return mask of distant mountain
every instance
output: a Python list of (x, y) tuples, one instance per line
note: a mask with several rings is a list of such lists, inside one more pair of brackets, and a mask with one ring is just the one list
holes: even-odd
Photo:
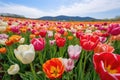
[[(73, 16), (69, 16), (61, 15), (59, 16), (54, 17), (50, 16), (45, 16), (38, 18), (29, 18), (32, 19), (44, 20), (48, 20), (59, 21), (95, 21), (100, 19), (96, 19), (91, 17), (85, 17)], [(0, 16), (9, 17), (22, 18), (27, 18), (25, 16), (16, 14), (8, 13), (0, 13)]]
[(85, 21), (98, 20), (98, 19), (93, 18), (89, 17), (85, 17), (73, 16), (67, 16), (62, 15), (54, 17), (49, 16), (45, 16), (37, 19), (44, 20), (53, 20), (66, 21)]
[(26, 18), (22, 15), (15, 14), (9, 13), (0, 13), (0, 16), (9, 17), (22, 18)]

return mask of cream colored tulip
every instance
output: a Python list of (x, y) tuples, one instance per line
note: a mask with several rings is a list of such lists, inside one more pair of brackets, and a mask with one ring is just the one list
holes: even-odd
[(20, 69), (18, 64), (13, 64), (15, 65), (11, 65), (9, 69), (7, 71), (9, 75), (14, 75), (18, 73)]
[(5, 45), (7, 45), (4, 43), (8, 40), (6, 39), (0, 39), (0, 44)]
[(0, 32), (4, 32), (6, 30), (6, 26), (0, 26)]
[(6, 29), (8, 25), (7, 22), (0, 21), (0, 32), (4, 32)]
[(24, 64), (28, 64), (32, 62), (34, 60), (35, 56), (35, 52), (34, 48), (32, 44), (28, 45), (18, 45), (20, 46), (16, 49), (14, 51), (16, 58)]
[(4, 26), (8, 26), (8, 23), (1, 20), (0, 22), (0, 26), (3, 25)]
[(86, 29), (85, 33), (88, 34), (92, 34), (92, 31), (88, 29)]
[(25, 39), (26, 38), (21, 38), (19, 41), (19, 43), (24, 43)]

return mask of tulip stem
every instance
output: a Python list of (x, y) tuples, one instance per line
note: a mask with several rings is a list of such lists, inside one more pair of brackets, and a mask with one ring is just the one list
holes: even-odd
[(33, 67), (33, 65), (34, 64), (30, 63), (31, 70), (33, 74), (34, 80), (37, 80), (36, 77), (35, 71)]
[(84, 72), (83, 67), (85, 66), (82, 67), (81, 65), (84, 65), (82, 64), (83, 62), (83, 58), (85, 53), (83, 52), (85, 52), (84, 49), (81, 53), (81, 56), (79, 61), (78, 64), (79, 68), (78, 66), (78, 75), (82, 75), (77, 77), (84, 80), (83, 77), (84, 79), (84, 73), (83, 74), (80, 72)]
[(8, 71), (0, 71), (0, 73), (6, 73)]
[(64, 53), (63, 52), (63, 47), (58, 48), (60, 49), (60, 57), (63, 57)]
[(83, 67), (82, 80), (84, 80), (85, 70), (86, 66), (87, 54), (87, 50), (84, 54), (84, 60)]
[(40, 53), (38, 53), (39, 60), (41, 65), (43, 64), (43, 59), (41, 51)]

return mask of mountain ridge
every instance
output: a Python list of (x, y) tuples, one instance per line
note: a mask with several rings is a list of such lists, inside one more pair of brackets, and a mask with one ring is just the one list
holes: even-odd
[(66, 21), (84, 21), (95, 20), (99, 20), (91, 17), (86, 17), (74, 16), (70, 16), (60, 15), (58, 16), (53, 17), (51, 16), (44, 16), (36, 19), (45, 20), (53, 20)]
[[(99, 20), (101, 19), (98, 19), (90, 17), (86, 17), (74, 16), (58, 15), (60, 16), (53, 16), (55, 17), (51, 16), (45, 16), (38, 18), (29, 18), (30, 19), (44, 20), (48, 20), (59, 21), (88, 21)], [(22, 15), (15, 14), (9, 13), (0, 13), (0, 16), (9, 17), (22, 18), (26, 18), (28, 17), (26, 17)]]

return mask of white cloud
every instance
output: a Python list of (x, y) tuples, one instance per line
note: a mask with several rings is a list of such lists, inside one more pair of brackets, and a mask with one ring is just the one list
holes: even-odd
[(76, 2), (71, 5), (67, 6), (68, 5), (59, 6), (57, 9), (57, 10), (47, 11), (46, 13), (46, 11), (34, 8), (21, 5), (13, 4), (9, 3), (11, 4), (0, 3), (0, 13), (14, 13), (26, 16), (26, 17), (37, 18), (43, 16), (50, 16), (65, 15), (80, 16), (82, 16), (86, 14), (86, 15), (92, 13), (101, 12), (108, 11), (113, 9), (117, 9), (120, 8), (120, 0), (83, 0), (81, 1), (77, 0), (77, 2)]
[(60, 14), (75, 15), (81, 15), (97, 12), (101, 12), (110, 10), (118, 8), (120, 8), (120, 0), (110, 0), (112, 1), (108, 0), (93, 0), (89, 1), (91, 0), (86, 0), (86, 2), (82, 3), (75, 3), (72, 5), (68, 7), (64, 6), (63, 6), (57, 11), (58, 15), (60, 12)]
[(42, 16), (47, 15), (47, 13), (38, 9), (34, 8), (31, 8), (26, 6), (13, 4), (3, 4), (3, 6), (0, 6), (0, 13), (13, 13), (23, 15), (27, 17), (36, 18)]

